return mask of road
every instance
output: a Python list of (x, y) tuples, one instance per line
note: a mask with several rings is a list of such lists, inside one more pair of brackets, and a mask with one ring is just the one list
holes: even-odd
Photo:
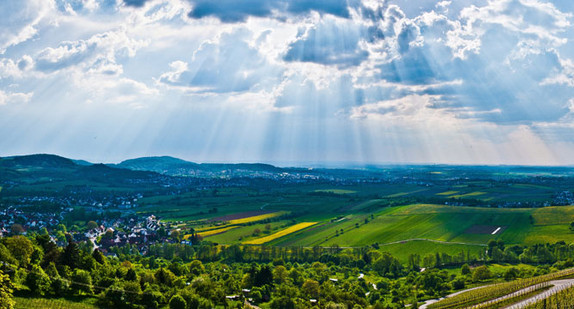
[[(574, 286), (574, 279), (563, 279), (550, 281), (546, 283), (528, 287), (518, 291), (512, 293), (481, 304), (479, 305), (497, 302), (506, 299), (515, 297), (525, 293), (531, 292), (537, 289), (542, 287), (546, 284), (548, 286), (552, 286), (551, 288), (540, 294), (538, 294), (507, 307), (504, 308), (509, 309), (516, 309), (523, 308), (528, 305), (548, 297), (568, 288)], [(419, 307), (421, 309), (426, 309), (428, 305), (429, 305), (445, 298), (453, 297), (454, 296), (468, 291), (483, 288), (481, 287), (476, 287), (474, 288), (468, 289), (453, 293), (446, 296), (444, 298), (429, 300)]]

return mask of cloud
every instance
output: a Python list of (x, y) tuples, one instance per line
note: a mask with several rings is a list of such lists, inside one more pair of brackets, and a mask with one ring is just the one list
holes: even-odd
[(253, 89), (267, 89), (278, 81), (282, 73), (282, 68), (272, 64), (261, 54), (255, 46), (251, 46), (246, 42), (251, 38), (252, 33), (240, 30), (229, 33), (223, 33), (216, 40), (204, 42), (194, 53), (190, 62), (176, 61), (170, 64), (172, 71), (162, 74), (158, 81), (166, 85), (178, 87), (194, 92), (222, 93), (227, 92), (241, 92)]
[(87, 40), (67, 41), (61, 42), (56, 48), (48, 47), (40, 51), (35, 57), (35, 69), (39, 71), (48, 73), (79, 66), (91, 72), (100, 72), (106, 74), (116, 74), (122, 71), (121, 65), (117, 64), (117, 59), (124, 57), (133, 57), (138, 49), (148, 45), (147, 41), (134, 39), (128, 36), (125, 30), (120, 29), (116, 31), (110, 31), (103, 33), (94, 35)]
[(33, 93), (32, 92), (26, 93), (20, 93), (6, 92), (2, 90), (0, 90), (0, 106), (10, 104), (18, 104), (25, 103), (29, 102), (33, 95)]
[(0, 54), (4, 54), (7, 48), (17, 45), (30, 39), (37, 34), (39, 25), (45, 18), (49, 17), (50, 13), (53, 8), (53, 2), (45, 0), (30, 0), (28, 1), (0, 1)]
[(143, 83), (135, 80), (123, 77), (119, 78), (115, 76), (106, 75), (98, 76), (94, 75), (82, 76), (81, 73), (74, 73), (71, 81), (75, 86), (85, 90), (84, 100), (88, 103), (100, 103), (123, 104), (128, 105), (134, 108), (140, 108), (145, 107), (147, 103), (156, 99), (159, 94), (158, 90)]
[(360, 40), (365, 37), (366, 29), (359, 24), (356, 24), (346, 20), (340, 20), (333, 18), (324, 18), (320, 23), (300, 32), (296, 40), (289, 45), (289, 48), (283, 58), (286, 61), (314, 62), (326, 65), (338, 65), (342, 67), (358, 65), (368, 57), (368, 52), (360, 47)]
[(216, 1), (208, 0), (189, 0), (193, 7), (189, 15), (190, 18), (198, 19), (211, 16), (215, 17), (224, 22), (233, 23), (245, 21), (249, 16), (260, 17), (273, 17), (277, 14), (284, 12), (290, 13), (294, 15), (303, 15), (313, 11), (323, 14), (329, 14), (345, 18), (349, 17), (349, 10), (347, 0), (293, 0), (289, 1), (285, 0), (245, 0), (241, 1), (231, 0), (220, 0)]
[[(103, 0), (105, 1), (97, 0), (55, 0), (55, 4), (58, 10), (64, 13), (71, 15), (75, 15), (80, 12), (91, 12), (95, 11), (99, 9), (101, 5), (105, 8), (111, 4), (109, 0)], [(114, 6), (116, 1), (112, 1)]]

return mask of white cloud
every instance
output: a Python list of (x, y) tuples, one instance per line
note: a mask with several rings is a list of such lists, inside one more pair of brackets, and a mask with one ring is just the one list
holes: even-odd
[(560, 68), (555, 71), (552, 75), (544, 79), (541, 83), (541, 85), (564, 85), (570, 87), (574, 87), (574, 61), (567, 59), (560, 59)]
[(122, 72), (122, 68), (117, 62), (119, 58), (126, 57), (134, 57), (137, 50), (148, 45), (150, 41), (134, 39), (128, 36), (126, 29), (119, 29), (117, 30), (94, 35), (86, 40), (68, 41), (62, 42), (55, 48), (49, 47), (42, 50), (35, 55), (36, 69), (43, 72), (57, 72), (64, 69), (77, 67), (92, 72), (97, 72), (118, 74)]
[(170, 63), (171, 71), (163, 73), (157, 81), (173, 87), (179, 87), (187, 91), (212, 93), (243, 92), (252, 90), (271, 89), (280, 79), (283, 69), (271, 63), (254, 47), (247, 44), (254, 34), (247, 30), (239, 29), (230, 33), (224, 32), (214, 40), (204, 41), (199, 48), (195, 50), (190, 62), (178, 61)]
[(0, 90), (0, 106), (10, 104), (20, 104), (29, 102), (33, 95), (33, 93), (32, 92), (28, 93), (20, 93), (6, 92), (2, 90)]
[(51, 13), (55, 9), (55, 4), (53, 0), (29, 0), (25, 1), (0, 1), (0, 54), (5, 53), (7, 48), (17, 45), (30, 39), (38, 33), (38, 28), (40, 24), (45, 18), (49, 18)]

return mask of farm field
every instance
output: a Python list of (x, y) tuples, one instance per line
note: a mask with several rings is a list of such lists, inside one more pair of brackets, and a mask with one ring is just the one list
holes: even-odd
[[(244, 243), (249, 244), (260, 244), (269, 242), (274, 245), (283, 246), (318, 246), (362, 247), (376, 243), (388, 250), (404, 256), (408, 256), (399, 252), (413, 252), (417, 246), (423, 246), (424, 250), (433, 251), (437, 249), (451, 253), (457, 253), (461, 250), (478, 250), (491, 239), (501, 240), (508, 244), (520, 244), (551, 243), (562, 240), (574, 242), (574, 233), (568, 229), (569, 222), (574, 221), (574, 206), (565, 206), (534, 209), (527, 208), (511, 209), (471, 207), (424, 204), (416, 204), (404, 206), (382, 208), (374, 212), (360, 212), (343, 215), (339, 213), (325, 213), (317, 212), (302, 214), (294, 220), (284, 220), (277, 222), (271, 222), (272, 233), (276, 233), (278, 229), (296, 228), (302, 222), (318, 222), (313, 226), (293, 234), (287, 233), (280, 237), (266, 238), (274, 235), (268, 235), (260, 240), (252, 235), (255, 229), (264, 230), (265, 224), (248, 225), (229, 230), (228, 227), (218, 227), (215, 232), (203, 235), (212, 241), (224, 244)], [(370, 200), (356, 205), (376, 205), (379, 200)]]

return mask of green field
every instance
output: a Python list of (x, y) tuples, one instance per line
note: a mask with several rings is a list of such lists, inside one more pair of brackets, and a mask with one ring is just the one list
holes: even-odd
[[(266, 188), (242, 187), (233, 187), (186, 193), (179, 195), (152, 196), (141, 199), (141, 206), (135, 210), (141, 214), (153, 214), (168, 222), (178, 222), (182, 228), (204, 229), (213, 225), (210, 219), (250, 211), (280, 212), (290, 213), (288, 218), (271, 219), (265, 222), (243, 223), (236, 228), (214, 235), (205, 236), (207, 240), (222, 244), (238, 244), (288, 228), (302, 222), (319, 222), (312, 227), (271, 241), (268, 245), (289, 246), (321, 246), (362, 247), (376, 243), (395, 252), (410, 252), (412, 247), (424, 244), (422, 248), (434, 251), (439, 247), (450, 252), (480, 248), (491, 239), (501, 240), (508, 244), (530, 244), (563, 241), (574, 241), (574, 234), (567, 227), (574, 219), (574, 207), (568, 206), (536, 208), (494, 208), (495, 203), (522, 203), (548, 201), (556, 194), (557, 188), (552, 185), (514, 182), (510, 183), (474, 179), (458, 183), (440, 183), (430, 186), (406, 183), (381, 184), (371, 183), (336, 186), (329, 184), (300, 184)], [(455, 170), (444, 169), (438, 173), (429, 172), (430, 179), (455, 176)], [(416, 204), (401, 206), (417, 199), (441, 199), (435, 204)], [(501, 228), (494, 235), (489, 232), (477, 232), (472, 230), (480, 227)], [(449, 206), (453, 204), (476, 205), (478, 207), (460, 206)], [(260, 230), (266, 234), (253, 235), (255, 230)], [(272, 230), (264, 229), (268, 223)]]
[[(423, 251), (429, 250), (433, 252), (439, 248), (443, 251), (456, 252), (463, 250), (478, 250), (491, 239), (501, 239), (507, 244), (520, 244), (551, 243), (562, 240), (574, 242), (574, 233), (568, 229), (568, 225), (574, 218), (574, 206), (551, 207), (536, 209), (516, 209), (488, 208), (419, 204), (405, 206), (388, 207), (378, 211), (343, 215), (324, 213), (305, 214), (295, 220), (274, 222), (271, 223), (273, 231), (305, 221), (318, 221), (317, 225), (293, 235), (288, 235), (272, 242), (273, 245), (286, 246), (326, 246), (357, 247), (366, 246), (376, 243), (399, 255), (401, 251), (408, 252), (416, 252), (418, 248)], [(208, 238), (213, 241), (226, 244), (238, 243), (253, 238), (252, 234), (255, 229), (263, 230), (266, 224), (256, 224), (249, 226), (243, 226)], [(485, 226), (495, 229), (501, 227), (500, 231), (493, 235), (489, 232), (478, 233), (470, 228)], [(359, 207), (376, 204), (376, 199), (359, 204)]]

